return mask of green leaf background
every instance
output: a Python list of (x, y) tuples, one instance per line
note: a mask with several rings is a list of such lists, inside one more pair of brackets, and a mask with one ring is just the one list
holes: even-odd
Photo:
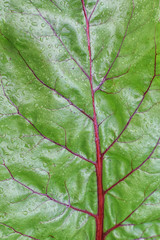
[[(59, 1), (43, 0), (0, 0), (0, 76), (1, 80), (0, 95), (1, 108), (0, 115), (0, 239), (14, 240), (29, 239), (49, 240), (53, 239), (62, 240), (91, 240), (95, 239), (96, 228), (95, 219), (87, 213), (78, 211), (69, 206), (96, 214), (97, 208), (97, 187), (95, 167), (92, 163), (96, 161), (96, 152), (94, 136), (92, 99), (88, 77), (90, 67), (89, 62), (87, 40), (85, 29), (86, 25), (81, 0), (63, 0)], [(159, 190), (160, 178), (160, 149), (158, 140), (160, 136), (160, 17), (159, 0), (99, 0), (90, 21), (90, 30), (93, 65), (93, 83), (95, 90), (109, 69), (107, 80), (95, 93), (95, 97), (101, 147), (102, 153), (111, 146), (104, 156), (103, 165), (103, 185), (105, 190), (120, 182), (106, 193), (105, 198), (104, 223), (104, 232), (113, 228), (117, 224), (122, 222), (121, 226), (114, 229), (105, 237), (109, 240), (160, 239), (160, 194)], [(88, 15), (91, 14), (97, 0), (85, 0)], [(121, 133), (129, 120), (125, 132)], [(128, 173), (132, 173), (121, 182)]]

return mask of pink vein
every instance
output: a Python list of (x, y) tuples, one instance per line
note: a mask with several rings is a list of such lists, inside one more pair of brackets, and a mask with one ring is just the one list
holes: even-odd
[(100, 0), (97, 0), (97, 1), (88, 19), (88, 21), (90, 21), (93, 14), (94, 13), (99, 1)]
[(16, 230), (12, 227), (6, 224), (0, 222), (0, 224), (11, 229), (16, 233), (26, 237), (31, 238), (29, 239), (39, 240), (39, 239), (32, 237), (28, 235), (22, 233)]
[(66, 146), (58, 143), (51, 139), (47, 137), (39, 130), (38, 129), (30, 120), (20, 113), (18, 108), (11, 100), (6, 94), (3, 86), (3, 82), (1, 80), (3, 91), (5, 96), (11, 104), (12, 105), (17, 109), (17, 114), (26, 120), (40, 135), (41, 136), (45, 139), (63, 148), (75, 156), (76, 156), (82, 159), (95, 165), (96, 164), (95, 162), (84, 157), (79, 154), (78, 154), (74, 152)]
[(127, 219), (133, 215), (134, 212), (135, 214), (136, 210), (137, 210), (141, 207), (146, 200), (158, 190), (156, 189), (148, 195), (139, 205), (139, 206), (132, 211), (124, 220), (119, 223), (115, 225), (111, 228), (107, 230), (104, 234), (104, 238), (112, 231), (116, 229), (121, 226), (121, 224), (127, 220)]
[(38, 8), (36, 8), (33, 3), (32, 0), (30, 0), (31, 4), (34, 6), (38, 12), (41, 18), (47, 23), (54, 34), (60, 42), (71, 58), (77, 65), (86, 76), (89, 80), (89, 76), (83, 68), (72, 55), (61, 39), (57, 34), (55, 30), (51, 24), (41, 13)]
[[(89, 115), (83, 110), (76, 105), (69, 99), (60, 93), (55, 89), (49, 86), (41, 80), (40, 79), (29, 65), (18, 49), (14, 46), (13, 46), (18, 53), (21, 58), (30, 71), (31, 71), (38, 81), (46, 87), (57, 94), (58, 95), (65, 99), (68, 103), (74, 107), (83, 114), (87, 117), (93, 121), (93, 118)], [(1, 35), (8, 41), (13, 45), (10, 41), (4, 34), (0, 32)]]
[(131, 121), (134, 116), (137, 112), (143, 102), (145, 97), (148, 92), (155, 77), (154, 75), (152, 79), (153, 80), (151, 80), (148, 88), (145, 92), (140, 102), (137, 107), (133, 113), (130, 117), (127, 123), (121, 132), (117, 137), (112, 143), (109, 147), (108, 145), (108, 147), (103, 153), (103, 155), (107, 153), (110, 148), (116, 143), (123, 133), (127, 128)]
[(160, 235), (152, 235), (154, 236), (146, 237), (142, 237), (134, 239), (132, 240), (142, 240), (155, 238), (160, 237)]
[(62, 11), (60, 7), (52, 0), (49, 1), (51, 2), (61, 11)]
[(65, 99), (68, 103), (74, 107), (87, 117), (93, 121), (93, 118), (89, 115), (83, 110), (76, 105), (70, 100), (66, 97), (60, 93), (55, 89), (51, 87), (46, 84), (41, 80), (40, 80), (33, 70), (28, 64), (19, 51), (17, 50), (19, 54), (27, 66), (39, 82), (41, 83), (46, 87), (53, 91), (58, 95)]
[(99, 137), (98, 126), (96, 110), (95, 105), (94, 93), (93, 89), (93, 85), (92, 66), (92, 61), (91, 50), (90, 33), (90, 26), (85, 5), (84, 0), (81, 0), (86, 23), (86, 30), (88, 46), (89, 59), (90, 65), (90, 76), (89, 78), (91, 90), (92, 99), (93, 113), (93, 122), (94, 126), (95, 142), (96, 146), (97, 158), (100, 159), (101, 157), (100, 141)]
[(36, 194), (42, 196), (47, 197), (49, 200), (54, 201), (54, 202), (67, 207), (68, 208), (70, 208), (76, 211), (84, 213), (90, 215), (88, 216), (96, 217), (96, 215), (86, 210), (83, 210), (73, 206), (72, 205), (61, 202), (51, 197), (47, 194), (45, 193), (41, 193), (34, 190), (23, 183), (22, 183), (16, 179), (14, 177), (10, 170), (6, 165), (7, 164), (3, 163), (4, 166), (8, 171), (10, 175), (13, 180), (14, 181), (21, 185), (30, 191), (34, 194)]
[(99, 133), (97, 118), (96, 108), (95, 103), (95, 99), (93, 85), (92, 65), (91, 43), (90, 38), (90, 24), (87, 15), (87, 13), (84, 0), (81, 0), (86, 23), (86, 29), (88, 48), (89, 57), (90, 69), (90, 77), (89, 81), (90, 81), (91, 94), (92, 98), (93, 116), (94, 133), (96, 149), (96, 166), (95, 164), (96, 169), (97, 189), (97, 197), (98, 203), (96, 219), (96, 239), (100, 239), (103, 233), (103, 228), (104, 208), (104, 196), (103, 187), (102, 174), (103, 170), (102, 165), (103, 167), (102, 160), (102, 159)]
[[(116, 143), (123, 133), (127, 128), (131, 121), (134, 116), (137, 112), (144, 100), (146, 95), (149, 91), (151, 87), (152, 83), (154, 79), (157, 76), (156, 73), (157, 55), (157, 49), (156, 40), (156, 36), (154, 36), (155, 49), (155, 53), (154, 68), (154, 74), (146, 91), (145, 91), (141, 100), (137, 107), (133, 113), (130, 117), (128, 121), (125, 126), (121, 132), (117, 137), (107, 149), (102, 153), (104, 157), (105, 152), (106, 154), (110, 148)], [(156, 35), (156, 30), (155, 33)]]
[[(108, 78), (106, 78), (106, 80), (110, 80), (114, 79), (119, 78), (125, 75), (129, 72), (129, 68), (125, 73), (119, 74), (119, 75)], [(100, 88), (99, 87), (99, 89), (100, 89)]]
[(117, 59), (119, 55), (125, 39), (126, 37), (129, 25), (133, 16), (134, 10), (135, 9), (134, 2), (133, 3), (133, 9), (127, 25), (126, 30), (121, 43), (120, 47), (116, 56), (109, 68), (106, 74), (103, 79), (100, 83), (94, 90), (96, 93), (97, 89), (98, 91), (99, 89), (107, 79), (107, 77), (109, 73)]
[(152, 151), (146, 159), (137, 167), (131, 171), (125, 176), (118, 181), (106, 190), (105, 191), (104, 193), (106, 194), (107, 193), (121, 182), (125, 180), (125, 179), (131, 175), (137, 170), (145, 164), (151, 157), (155, 151), (160, 142), (160, 138), (159, 138), (155, 146)]

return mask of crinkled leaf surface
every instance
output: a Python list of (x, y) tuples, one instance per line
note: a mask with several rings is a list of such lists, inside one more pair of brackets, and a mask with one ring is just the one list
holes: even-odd
[[(111, 240), (160, 239), (160, 194), (159, 190), (160, 176), (160, 149), (159, 144), (160, 126), (160, 19), (159, 0), (63, 0), (59, 1), (45, 0), (0, 0), (0, 76), (1, 80), (0, 97), (1, 108), (0, 117), (0, 239), (14, 240), (29, 239), (49, 240), (53, 239), (62, 240), (96, 240), (106, 239)], [(98, 123), (99, 144), (101, 149), (101, 166), (103, 163), (103, 177), (104, 203), (103, 235), (100, 239), (96, 237), (97, 229), (96, 219), (98, 206), (98, 188), (96, 171), (98, 158), (96, 152), (95, 119)], [(93, 113), (93, 98), (95, 103), (96, 119)], [(94, 92), (91, 96), (91, 80), (93, 85)], [(88, 58), (91, 49), (92, 61)], [(92, 67), (92, 75), (89, 74)]]

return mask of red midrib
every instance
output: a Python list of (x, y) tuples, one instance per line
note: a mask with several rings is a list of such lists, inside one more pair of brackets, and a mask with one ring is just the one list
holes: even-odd
[(93, 118), (94, 130), (96, 149), (96, 163), (95, 168), (96, 166), (97, 187), (98, 208), (98, 209), (96, 217), (96, 240), (102, 240), (103, 238), (103, 229), (104, 209), (104, 195), (102, 178), (103, 166), (103, 156), (102, 158), (100, 143), (98, 126), (96, 110), (95, 103), (95, 93), (93, 87), (92, 65), (91, 43), (90, 38), (90, 28), (89, 19), (87, 16), (84, 0), (81, 0), (84, 14), (86, 22), (86, 31), (88, 44), (88, 48), (90, 65), (90, 74), (89, 78), (91, 90), (92, 99), (93, 113)]

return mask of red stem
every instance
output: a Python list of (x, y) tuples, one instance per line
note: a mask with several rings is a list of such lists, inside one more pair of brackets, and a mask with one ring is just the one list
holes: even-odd
[(86, 22), (86, 31), (88, 44), (88, 48), (90, 65), (90, 76), (89, 78), (91, 90), (92, 99), (93, 113), (93, 118), (94, 130), (96, 149), (96, 167), (97, 187), (98, 207), (98, 209), (96, 219), (96, 240), (102, 240), (103, 238), (103, 229), (104, 211), (104, 195), (102, 178), (103, 164), (103, 156), (102, 158), (100, 143), (98, 126), (96, 110), (95, 103), (95, 99), (93, 85), (92, 66), (91, 46), (90, 35), (90, 28), (89, 19), (87, 16), (87, 12), (85, 6), (84, 0), (81, 0), (84, 14)]

